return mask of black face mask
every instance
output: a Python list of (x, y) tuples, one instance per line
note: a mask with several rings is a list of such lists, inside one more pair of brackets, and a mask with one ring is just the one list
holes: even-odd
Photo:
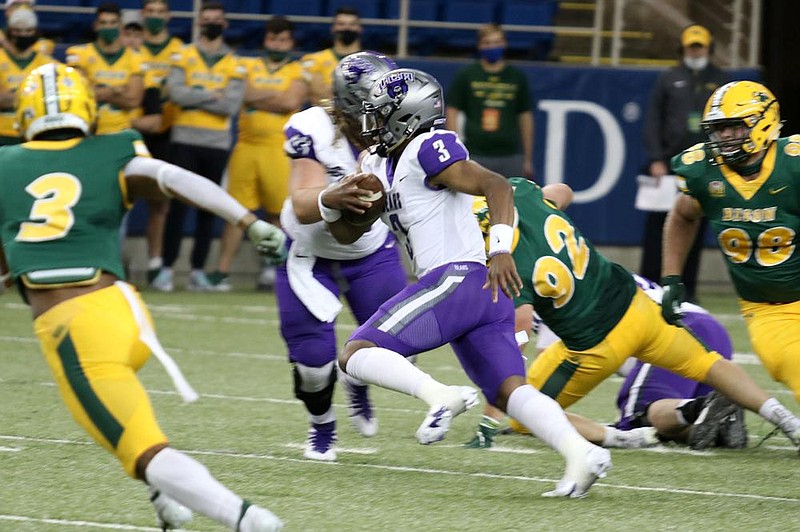
[(209, 40), (214, 40), (221, 36), (224, 29), (223, 24), (215, 23), (209, 23), (201, 26), (201, 34)]
[(26, 36), (15, 36), (11, 35), (10, 39), (19, 52), (28, 50), (38, 39), (38, 36), (34, 35)]
[(264, 53), (267, 58), (272, 62), (279, 63), (283, 61), (289, 57), (290, 53), (289, 51), (278, 51), (274, 50), (266, 49)]
[(343, 44), (347, 46), (352, 44), (360, 37), (360, 33), (356, 31), (352, 30), (341, 30), (334, 33), (335, 38)]

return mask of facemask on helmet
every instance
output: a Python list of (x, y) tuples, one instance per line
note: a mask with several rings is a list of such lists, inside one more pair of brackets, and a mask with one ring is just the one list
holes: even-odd
[(367, 96), (374, 82), (383, 74), (398, 67), (393, 60), (382, 54), (370, 51), (361, 51), (346, 56), (339, 62), (334, 71), (333, 80), (333, 93), (334, 107), (346, 117), (358, 123), (360, 116), (362, 103)]
[(443, 91), (437, 80), (429, 74), (415, 69), (400, 68), (386, 73), (376, 81), (362, 106), (362, 136), (373, 146), (371, 151), (385, 157), (417, 132), (443, 126), (445, 122)]
[(778, 102), (774, 95), (762, 84), (750, 81), (735, 81), (727, 84), (717, 89), (708, 100), (701, 125), (708, 139), (706, 146), (712, 155), (712, 163), (739, 164), (744, 163), (749, 157), (767, 149), (772, 142), (777, 139), (781, 126)]
[(31, 140), (43, 132), (64, 129), (76, 129), (88, 136), (94, 129), (97, 117), (96, 101), (90, 84), (78, 70), (59, 63), (49, 63), (32, 70), (22, 82), (18, 90), (18, 99), (16, 111), (16, 126), (26, 140)]

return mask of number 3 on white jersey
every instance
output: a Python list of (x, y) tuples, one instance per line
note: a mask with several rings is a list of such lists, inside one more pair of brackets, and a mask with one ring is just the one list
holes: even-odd
[(444, 162), (450, 159), (451, 155), (447, 149), (443, 140), (439, 139), (439, 140), (434, 141), (432, 145), (440, 154), (438, 159), (440, 162)]
[(70, 230), (74, 223), (74, 215), (71, 208), (77, 204), (82, 192), (81, 182), (74, 175), (58, 172), (43, 175), (29, 184), (24, 190), (36, 199), (33, 204), (27, 221), (20, 224), (20, 228), (15, 240), (25, 242), (37, 242), (54, 240), (64, 237)]

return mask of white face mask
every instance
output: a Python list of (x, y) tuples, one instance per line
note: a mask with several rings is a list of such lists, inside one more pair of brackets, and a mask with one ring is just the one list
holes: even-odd
[(709, 59), (706, 55), (701, 57), (684, 57), (683, 61), (686, 67), (692, 70), (698, 71), (705, 69), (708, 65)]

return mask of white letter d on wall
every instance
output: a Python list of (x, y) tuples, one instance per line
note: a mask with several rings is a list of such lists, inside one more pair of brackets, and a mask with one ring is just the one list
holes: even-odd
[(578, 112), (590, 115), (598, 124), (602, 133), (604, 144), (604, 162), (599, 176), (593, 185), (583, 190), (574, 192), (574, 202), (579, 203), (589, 203), (602, 198), (615, 186), (620, 177), (625, 158), (625, 142), (620, 126), (612, 114), (605, 108), (595, 103), (581, 100), (541, 100), (538, 107), (547, 114), (547, 121), (545, 155), (545, 175), (547, 184), (564, 182), (564, 161), (566, 154), (567, 124), (567, 113)]

